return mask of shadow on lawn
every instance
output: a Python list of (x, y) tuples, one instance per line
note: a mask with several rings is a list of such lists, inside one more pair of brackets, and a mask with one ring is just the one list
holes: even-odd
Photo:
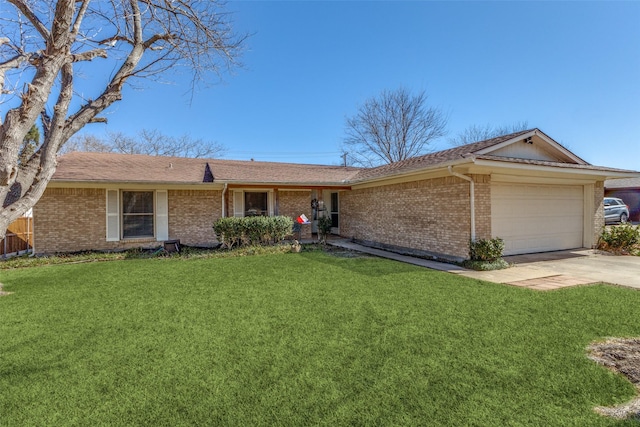
[[(414, 271), (415, 267), (410, 265), (395, 261), (384, 259), (359, 252), (341, 248), (327, 246), (325, 247), (320, 246), (314, 247), (309, 248), (307, 247), (299, 254), (310, 262), (326, 264), (328, 268), (340, 268), (356, 274), (373, 277), (390, 276), (411, 271)], [(322, 257), (313, 256), (313, 253), (323, 252), (326, 255)], [(395, 264), (393, 271), (389, 271), (388, 263), (391, 262)]]

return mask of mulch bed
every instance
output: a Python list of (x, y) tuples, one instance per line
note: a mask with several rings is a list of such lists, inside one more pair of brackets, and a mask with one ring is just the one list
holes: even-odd
[[(625, 375), (640, 393), (640, 338), (612, 338), (602, 342), (594, 343), (587, 348), (589, 354), (589, 358), (615, 372)], [(638, 396), (631, 401), (625, 404), (614, 407), (596, 407), (595, 410), (604, 415), (619, 419), (635, 418), (640, 420), (640, 396)]]

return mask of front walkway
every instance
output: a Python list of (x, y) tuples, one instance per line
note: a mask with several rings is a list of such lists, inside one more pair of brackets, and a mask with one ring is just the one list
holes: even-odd
[(331, 238), (327, 240), (327, 244), (337, 247), (369, 254), (380, 257), (420, 266), (436, 270), (449, 272), (452, 273), (460, 273), (468, 270), (462, 267), (456, 265), (419, 258), (400, 254), (388, 251), (365, 246), (357, 244), (345, 239)]
[(512, 266), (506, 269), (491, 271), (473, 271), (456, 265), (399, 254), (357, 244), (345, 239), (330, 239), (327, 244), (411, 264), (456, 274), (475, 279), (537, 290), (553, 290), (573, 286), (604, 282), (640, 289), (640, 257), (606, 255), (593, 250), (584, 249), (505, 257)]

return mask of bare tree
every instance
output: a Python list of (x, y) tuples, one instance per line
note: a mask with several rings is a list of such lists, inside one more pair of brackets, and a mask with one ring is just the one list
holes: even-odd
[[(170, 69), (180, 65), (193, 73), (192, 87), (213, 73), (217, 76), (236, 65), (245, 37), (233, 34), (230, 25), (230, 17), (219, 1), (161, 0), (56, 0), (6, 0), (0, 6), (0, 104), (9, 109), (0, 118), (0, 239), (5, 236), (7, 226), (36, 203), (43, 193), (56, 168), (56, 155), (65, 142), (88, 123), (107, 121), (99, 115), (112, 104), (122, 99), (123, 86), (133, 78), (157, 78)], [(19, 162), (20, 149), (27, 134), (39, 117), (43, 132), (42, 140), (27, 162)], [(92, 97), (81, 96), (74, 91), (75, 76), (84, 71), (91, 68), (90, 79), (100, 87)], [(92, 60), (106, 61), (101, 68), (89, 66)]]
[(352, 162), (364, 166), (372, 166), (397, 162), (423, 153), (431, 142), (446, 135), (447, 118), (439, 108), (427, 106), (427, 95), (423, 92), (413, 95), (406, 88), (401, 88), (391, 91), (387, 89), (378, 95), (367, 100), (359, 107), (356, 115), (346, 119), (346, 134), (343, 152), (347, 152)]
[(81, 134), (83, 135), (76, 134), (67, 141), (59, 151), (60, 154), (78, 151), (87, 152), (113, 152), (113, 147), (101, 138), (91, 134)]
[(459, 146), (468, 144), (493, 138), (500, 136), (522, 131), (529, 129), (527, 121), (521, 121), (510, 125), (496, 126), (488, 124), (483, 126), (477, 125), (473, 125), (469, 126), (453, 137), (449, 138), (448, 143), (453, 146)]
[(142, 129), (135, 138), (120, 132), (108, 132), (105, 140), (90, 134), (77, 135), (72, 138), (61, 148), (60, 153), (66, 153), (74, 151), (99, 152), (114, 152), (128, 154), (142, 154), (158, 156), (171, 156), (201, 158), (213, 158), (220, 157), (226, 150), (224, 146), (216, 142), (193, 138), (187, 134), (176, 137), (166, 135), (157, 130)]

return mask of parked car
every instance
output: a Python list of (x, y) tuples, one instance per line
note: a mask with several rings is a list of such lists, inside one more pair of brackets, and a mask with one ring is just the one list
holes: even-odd
[(628, 221), (629, 215), (629, 208), (620, 198), (605, 197), (604, 200), (605, 220), (605, 224), (618, 223), (616, 222), (624, 223)]

